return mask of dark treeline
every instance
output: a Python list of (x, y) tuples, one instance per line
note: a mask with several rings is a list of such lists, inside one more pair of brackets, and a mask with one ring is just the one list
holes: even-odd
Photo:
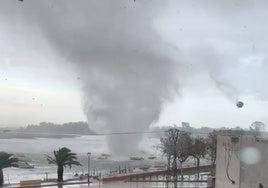
[[(202, 136), (204, 134), (208, 134), (214, 130), (216, 128), (203, 127), (199, 128), (191, 127), (189, 123), (183, 122), (182, 122), (181, 126), (174, 125), (174, 126), (155, 127), (154, 127), (150, 129), (157, 132), (160, 131), (158, 132), (164, 131), (162, 132), (167, 131), (173, 128), (179, 129), (181, 131), (185, 131), (183, 132), (189, 133), (196, 136)], [(156, 137), (160, 137), (163, 136), (164, 133), (160, 133), (159, 134), (155, 134), (152, 136)], [(222, 129), (227, 129), (225, 128), (224, 128)]]
[(62, 124), (58, 124), (47, 122), (43, 122), (37, 125), (29, 125), (26, 127), (14, 128), (10, 129), (8, 128), (4, 128), (0, 129), (0, 139), (25, 138), (30, 138), (28, 139), (35, 138), (55, 138), (72, 137), (76, 137), (76, 135), (83, 135), (96, 134), (89, 127), (88, 123), (80, 121), (81, 122), (70, 122)]
[(175, 128), (179, 130), (184, 132), (189, 133), (193, 136), (197, 136), (204, 137), (204, 135), (207, 135), (215, 130), (219, 131), (222, 130), (237, 130), (252, 131), (254, 130), (259, 131), (263, 131), (265, 127), (264, 123), (263, 123), (259, 121), (255, 121), (248, 127), (250, 128), (242, 128), (238, 126), (232, 128), (228, 127), (214, 128), (216, 127), (208, 127), (204, 126), (204, 127), (197, 128), (190, 126), (190, 123), (186, 122), (182, 122), (180, 126), (176, 125), (171, 126), (155, 127), (151, 128), (152, 131), (160, 132), (153, 135), (154, 137), (158, 137), (158, 138), (164, 135), (165, 134), (161, 132), (167, 131), (171, 129)]
[(22, 132), (41, 133), (67, 134), (81, 134), (85, 135), (90, 134), (94, 134), (94, 133), (89, 127), (88, 123), (80, 121), (81, 122), (70, 122), (62, 124), (57, 124), (49, 122), (43, 122), (38, 125), (28, 125), (27, 127), (19, 128), (18, 131)]

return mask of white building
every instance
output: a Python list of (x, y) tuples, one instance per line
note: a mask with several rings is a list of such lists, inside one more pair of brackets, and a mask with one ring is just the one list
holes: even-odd
[(219, 133), (218, 138), (217, 144), (216, 173), (216, 188), (268, 188), (268, 138), (263, 134), (258, 134), (253, 132), (237, 131), (224, 131)]

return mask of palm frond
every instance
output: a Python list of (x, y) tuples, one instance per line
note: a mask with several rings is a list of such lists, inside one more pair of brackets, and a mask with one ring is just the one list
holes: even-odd
[(77, 160), (76, 154), (71, 154), (73, 155), (66, 155), (65, 160)]
[(47, 157), (48, 164), (53, 164), (57, 165), (57, 161), (55, 159), (48, 155), (46, 155)]
[(63, 167), (69, 166), (71, 168), (72, 165), (81, 165), (77, 160), (76, 153), (72, 153), (71, 150), (65, 147), (58, 149), (53, 152), (54, 154), (54, 158), (49, 156), (47, 156), (48, 163), (51, 164), (55, 164), (59, 166), (65, 166)]
[(0, 167), (2, 168), (6, 168), (14, 166), (16, 166), (16, 164), (18, 161), (18, 159), (12, 156), (14, 155), (9, 153), (4, 152), (0, 152)]
[(69, 161), (65, 163), (64, 166), (66, 166), (64, 167), (69, 166), (70, 169), (72, 165), (81, 166), (82, 166), (80, 162), (76, 161)]

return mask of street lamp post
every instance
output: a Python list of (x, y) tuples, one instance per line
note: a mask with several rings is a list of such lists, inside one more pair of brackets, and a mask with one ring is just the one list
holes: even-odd
[(90, 178), (89, 174), (90, 170), (90, 159), (91, 153), (89, 152), (87, 153), (88, 161), (88, 186), (90, 183)]

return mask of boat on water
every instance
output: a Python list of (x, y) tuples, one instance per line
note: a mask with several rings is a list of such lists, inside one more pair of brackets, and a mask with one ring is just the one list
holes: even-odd
[(100, 155), (103, 157), (111, 157), (113, 155), (109, 154), (103, 153)]
[(145, 171), (149, 170), (151, 166), (149, 165), (146, 165), (138, 167), (140, 169), (144, 171)]
[(105, 156), (100, 156), (96, 159), (101, 160), (107, 160), (109, 158)]
[(34, 165), (32, 165), (27, 162), (20, 161), (17, 163), (18, 167), (18, 168), (27, 169), (33, 169), (34, 167)]
[(154, 156), (149, 156), (148, 159), (151, 160), (156, 159), (156, 157)]
[(144, 160), (144, 158), (142, 157), (130, 157), (130, 160)]
[(107, 154), (103, 153), (96, 159), (103, 160), (105, 160), (109, 158), (110, 156), (111, 158), (111, 154)]

